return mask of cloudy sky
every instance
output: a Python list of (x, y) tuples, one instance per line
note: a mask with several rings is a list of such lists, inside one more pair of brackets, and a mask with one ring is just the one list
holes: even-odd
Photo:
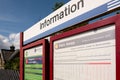
[(13, 45), (16, 46), (16, 49), (19, 49), (19, 41), (20, 43), (19, 38), (19, 33), (11, 33), (8, 37), (1, 35), (0, 36), (0, 48), (3, 49), (9, 49), (9, 46)]
[(23, 32), (39, 21), (51, 13), (52, 13), (52, 9), (56, 1), (57, 2), (63, 2), (65, 3), (71, 0), (0, 0), (0, 49), (9, 49), (9, 46), (14, 45), (17, 47), (15, 48), (19, 48), (19, 33), (22, 32)]

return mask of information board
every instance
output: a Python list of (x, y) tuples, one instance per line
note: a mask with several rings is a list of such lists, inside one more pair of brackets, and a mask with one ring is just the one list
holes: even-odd
[(118, 80), (120, 79), (119, 75), (120, 71), (119, 66), (120, 68), (120, 54), (118, 53), (118, 49), (120, 49), (120, 44), (117, 42), (120, 42), (120, 39), (117, 37), (120, 36), (118, 30), (120, 30), (119, 21), (120, 15), (118, 15), (113, 17), (99, 21), (95, 23), (87, 25), (83, 27), (78, 28), (55, 36), (51, 37), (51, 46), (50, 61), (52, 65), (50, 67), (50, 71), (52, 72), (50, 76), (50, 80)]
[(21, 44), (23, 43), (22, 40), (23, 36), (21, 32), (20, 36), (21, 36), (20, 40), (21, 38), (20, 43), (21, 41), (20, 50), (20, 80), (49, 80), (49, 45), (48, 40), (44, 39), (38, 40), (34, 42), (30, 43), (26, 45)]
[(42, 57), (43, 55), (42, 46), (38, 46), (30, 49), (25, 50), (24, 53), (24, 80), (42, 80), (42, 75), (43, 77), (42, 73), (43, 75), (43, 71), (42, 67), (43, 69)]
[(103, 27), (105, 28), (101, 28), (95, 31), (93, 30), (83, 33), (78, 35), (63, 39), (55, 41), (54, 44), (54, 80), (114, 80), (116, 79), (116, 75), (115, 56), (115, 25), (110, 25), (108, 26)]

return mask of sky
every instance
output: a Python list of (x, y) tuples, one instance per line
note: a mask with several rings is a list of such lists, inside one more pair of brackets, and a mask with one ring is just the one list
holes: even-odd
[(19, 33), (22, 32), (23, 32), (39, 21), (44, 18), (48, 15), (53, 12), (52, 8), (53, 8), (55, 3), (58, 2), (62, 2), (66, 3), (71, 0), (0, 0), (0, 49), (9, 49), (10, 46), (13, 45), (17, 48), (15, 49), (19, 49)]

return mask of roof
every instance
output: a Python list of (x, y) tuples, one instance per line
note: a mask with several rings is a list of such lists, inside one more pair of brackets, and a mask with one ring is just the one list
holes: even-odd
[(15, 50), (11, 56), (10, 56), (8, 60), (10, 60), (17, 56), (19, 56), (19, 52), (20, 52), (18, 48), (17, 50)]
[(3, 58), (4, 61), (8, 61), (10, 56), (14, 53), (14, 51), (3, 49), (1, 49), (1, 54)]

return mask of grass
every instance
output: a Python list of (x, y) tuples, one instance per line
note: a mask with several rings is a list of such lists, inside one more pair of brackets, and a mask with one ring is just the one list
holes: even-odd
[[(25, 75), (25, 80), (42, 80), (42, 64), (25, 64), (25, 74), (24, 77)], [(40, 70), (40, 68), (41, 68), (41, 69)]]

